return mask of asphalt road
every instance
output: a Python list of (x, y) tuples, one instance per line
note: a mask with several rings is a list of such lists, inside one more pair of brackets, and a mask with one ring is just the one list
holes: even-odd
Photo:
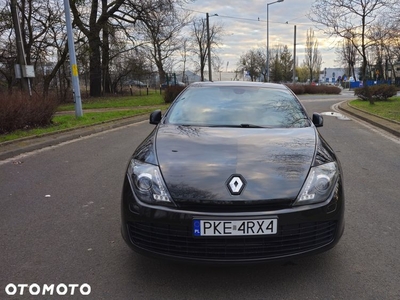
[[(120, 195), (125, 168), (132, 151), (153, 127), (144, 122), (83, 138), (0, 162), (0, 299), (57, 299), (61, 296), (31, 296), (27, 288), (20, 296), (20, 287), (14, 296), (8, 296), (5, 290), (12, 291), (9, 284), (50, 285), (90, 284), (91, 294), (83, 297), (77, 288), (74, 296), (62, 296), (61, 299), (400, 299), (400, 191), (399, 187), (400, 169), (400, 140), (386, 136), (354, 120), (345, 120), (332, 116), (325, 116), (325, 125), (319, 130), (336, 151), (344, 168), (346, 200), (346, 229), (341, 241), (334, 249), (326, 253), (289, 262), (247, 266), (229, 266), (189, 265), (153, 260), (136, 255), (124, 243), (120, 234)], [(344, 98), (319, 97), (312, 99), (303, 98), (307, 111), (332, 112), (331, 106)], [(37, 286), (33, 285), (32, 292), (37, 292)]]

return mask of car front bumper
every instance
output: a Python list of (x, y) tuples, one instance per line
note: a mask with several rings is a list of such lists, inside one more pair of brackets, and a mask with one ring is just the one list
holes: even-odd
[[(278, 210), (235, 212), (207, 212), (144, 204), (136, 199), (131, 190), (129, 183), (125, 179), (122, 196), (122, 234), (125, 241), (132, 249), (141, 254), (179, 260), (199, 262), (232, 263), (246, 263), (287, 259), (326, 251), (334, 246), (339, 241), (344, 229), (344, 197), (341, 182), (330, 199), (322, 203), (312, 205), (292, 207)], [(278, 234), (270, 235), (244, 236), (224, 236), (194, 237), (193, 232), (193, 219), (227, 219), (278, 218)]]

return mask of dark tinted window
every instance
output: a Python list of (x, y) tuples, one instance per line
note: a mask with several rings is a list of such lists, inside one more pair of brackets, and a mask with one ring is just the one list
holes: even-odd
[(305, 113), (295, 97), (287, 90), (253, 87), (215, 87), (189, 87), (176, 101), (167, 116), (167, 122), (171, 124), (207, 126), (235, 126), (250, 125), (266, 127), (301, 127), (310, 126)]

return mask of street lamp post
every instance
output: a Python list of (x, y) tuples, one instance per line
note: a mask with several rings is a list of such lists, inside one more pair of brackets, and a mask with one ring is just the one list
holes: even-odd
[(267, 55), (266, 68), (267, 82), (269, 82), (269, 5), (271, 5), (277, 3), (285, 1), (283, 0), (279, 0), (269, 3), (267, 3)]

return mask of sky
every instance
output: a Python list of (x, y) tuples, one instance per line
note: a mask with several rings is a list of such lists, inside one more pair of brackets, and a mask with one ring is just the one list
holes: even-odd
[[(220, 57), (224, 63), (224, 71), (231, 71), (235, 70), (240, 56), (250, 49), (257, 48), (261, 46), (265, 47), (267, 43), (267, 3), (271, 3), (276, 0), (197, 0), (184, 6), (185, 10), (190, 10), (194, 17), (205, 17), (208, 12), (210, 16), (209, 21), (211, 26), (215, 22), (223, 26), (225, 33), (218, 51)], [(336, 61), (337, 57), (334, 49), (336, 44), (336, 40), (325, 35), (322, 30), (318, 29), (306, 16), (309, 12), (314, 1), (312, 0), (285, 0), (282, 2), (274, 3), (269, 5), (269, 48), (280, 45), (287, 45), (291, 53), (293, 53), (294, 39), (294, 27), (296, 24), (296, 55), (299, 66), (304, 61), (304, 53), (307, 31), (312, 28), (318, 41), (318, 45), (322, 58), (322, 68), (327, 68), (340, 67)]]

